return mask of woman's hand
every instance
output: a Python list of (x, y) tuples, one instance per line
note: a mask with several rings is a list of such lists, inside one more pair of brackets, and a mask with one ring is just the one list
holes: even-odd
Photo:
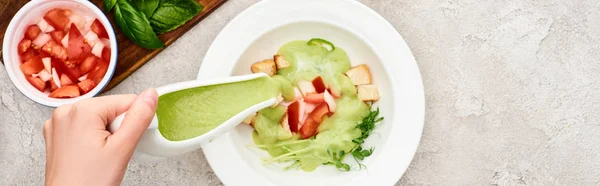
[[(77, 186), (84, 185), (88, 186), (97, 185), (102, 186), (119, 185), (122, 180), (139, 139), (147, 128), (154, 116), (158, 99), (155, 89), (149, 89), (138, 95), (116, 95), (83, 100), (71, 105), (61, 106), (54, 111), (52, 118), (44, 123), (44, 136), (46, 143), (46, 169), (45, 180), (47, 186)], [(120, 128), (113, 135), (107, 130), (107, 125), (123, 112), (127, 113)]]

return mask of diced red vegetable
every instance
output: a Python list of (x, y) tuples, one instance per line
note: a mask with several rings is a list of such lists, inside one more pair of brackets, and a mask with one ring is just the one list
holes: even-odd
[(58, 87), (54, 82), (55, 81), (50, 80), (52, 81), (48, 81), (48, 82), (50, 85), (50, 91), (53, 91), (59, 88)]
[(65, 29), (68, 25), (70, 21), (68, 17), (71, 13), (71, 11), (70, 10), (60, 9), (56, 8), (58, 9), (53, 9), (49, 11), (45, 14), (44, 18), (49, 24), (55, 28), (55, 29), (64, 31)]
[(54, 31), (49, 33), (51, 37), (57, 44), (61, 44), (62, 39), (64, 38), (65, 34), (62, 30), (56, 30)]
[(70, 60), (75, 61), (81, 61), (85, 59), (91, 52), (91, 47), (87, 44), (85, 43), (85, 39), (81, 33), (73, 23), (70, 29), (69, 33), (68, 50), (68, 56)]
[(101, 38), (105, 38), (108, 39), (108, 35), (106, 30), (102, 23), (97, 19), (95, 19), (93, 23), (91, 25), (91, 30), (95, 33)]
[(312, 80), (313, 87), (314, 86), (317, 93), (323, 93), (327, 88), (321, 76), (319, 76)]
[(102, 59), (107, 60), (105, 61), (110, 61), (111, 56), (111, 52), (110, 48), (106, 47), (105, 47), (102, 52)]
[(317, 131), (318, 128), (323, 119), (323, 117), (329, 113), (329, 109), (326, 103), (322, 103), (316, 107), (309, 115), (302, 126), (302, 127), (299, 132), (302, 138), (303, 139), (307, 139), (315, 135), (316, 135)]
[(80, 96), (80, 94), (79, 87), (76, 85), (66, 85), (68, 86), (63, 86), (53, 91), (52, 92), (49, 96), (49, 97), (56, 98), (72, 98)]
[(89, 73), (87, 77), (87, 79), (90, 79), (95, 82), (93, 83), (99, 84), (104, 77), (104, 76), (108, 69), (108, 62), (105, 61), (101, 59), (97, 59), (97, 64), (95, 68), (91, 71)]
[(298, 128), (300, 120), (300, 116), (299, 112), (304, 112), (300, 110), (300, 103), (297, 101), (294, 102), (288, 106), (287, 114), (288, 116), (288, 120), (291, 133), (292, 132), (297, 132), (299, 128)]
[(74, 84), (67, 75), (63, 73), (60, 77), (60, 82), (61, 86), (64, 86)]
[(30, 76), (39, 72), (42, 70), (44, 70), (44, 66), (42, 60), (38, 57), (40, 56), (34, 56), (32, 57), (20, 66), (21, 71), (27, 76)]
[(18, 54), (22, 54), (26, 52), (31, 46), (32, 42), (30, 39), (24, 39), (20, 41), (18, 45)]
[(82, 74), (86, 74), (96, 67), (97, 63), (97, 58), (94, 56), (89, 56), (81, 63), (80, 68), (81, 75)]
[(46, 83), (38, 77), (26, 76), (27, 81), (38, 90), (43, 92), (46, 88)]
[(67, 67), (65, 63), (59, 60), (53, 59), (51, 63), (52, 63), (52, 67), (55, 68), (60, 78), (62, 74), (66, 74), (72, 82), (78, 82), (78, 79), (81, 75), (80, 70), (76, 68), (71, 68)]
[(32, 57), (36, 55), (35, 52), (35, 50), (31, 48), (29, 49), (25, 52), (26, 53), (20, 54), (21, 63), (22, 62), (29, 60)]
[(83, 81), (82, 81), (77, 84), (83, 94), (87, 93), (93, 89), (96, 85), (93, 80), (87, 79)]
[(41, 30), (36, 24), (28, 26), (25, 32), (25, 38), (32, 40), (33, 40), (38, 37), (39, 33), (40, 35)]
[(320, 94), (314, 93), (309, 93), (311, 94), (307, 94), (304, 98), (304, 101), (310, 103), (320, 103), (325, 102), (324, 95), (324, 93), (318, 93)]
[(66, 48), (52, 40), (50, 40), (42, 47), (42, 51), (43, 51), (49, 54), (53, 57), (62, 60), (66, 60), (69, 55), (69, 54)]

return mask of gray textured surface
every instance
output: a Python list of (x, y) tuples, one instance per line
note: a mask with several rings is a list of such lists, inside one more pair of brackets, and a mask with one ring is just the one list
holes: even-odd
[[(427, 105), (425, 127), (421, 143), (414, 160), (398, 185), (600, 185), (600, 51), (600, 0), (556, 0), (534, 1), (470, 0), (362, 0), (390, 21), (403, 36), (415, 55), (423, 76)], [(10, 83), (5, 70), (0, 68), (0, 185), (42, 185), (44, 170), (44, 146), (41, 127), (42, 122), (50, 116), (51, 109), (36, 104), (26, 98)], [(139, 92), (147, 88), (195, 78), (202, 59), (209, 45), (226, 23), (241, 11), (256, 1), (231, 0), (116, 88), (109, 94)], [(161, 162), (141, 164), (132, 162), (123, 185), (221, 185), (200, 151)]]

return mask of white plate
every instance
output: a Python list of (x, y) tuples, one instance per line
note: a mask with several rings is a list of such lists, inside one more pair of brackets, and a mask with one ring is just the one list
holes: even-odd
[(375, 84), (380, 88), (381, 99), (376, 106), (381, 107), (381, 114), (385, 119), (368, 139), (365, 146), (375, 146), (375, 153), (362, 162), (369, 168), (342, 173), (331, 166), (321, 166), (313, 172), (305, 172), (297, 170), (282, 171), (283, 165), (275, 164), (262, 165), (262, 158), (268, 157), (266, 153), (246, 146), (254, 143), (251, 139), (251, 128), (243, 125), (238, 126), (231, 132), (214, 140), (203, 148), (206, 158), (216, 174), (226, 185), (357, 185), (394, 185), (401, 177), (411, 162), (420, 140), (424, 119), (424, 94), (419, 70), (413, 56), (401, 36), (386, 20), (369, 8), (355, 1), (347, 0), (268, 0), (257, 3), (240, 14), (225, 27), (212, 44), (205, 57), (198, 75), (198, 79), (246, 74), (250, 73), (250, 65), (255, 62), (270, 57), (286, 42), (299, 39), (306, 40), (316, 37), (327, 39), (337, 46), (345, 49), (354, 65), (365, 63), (371, 68)]

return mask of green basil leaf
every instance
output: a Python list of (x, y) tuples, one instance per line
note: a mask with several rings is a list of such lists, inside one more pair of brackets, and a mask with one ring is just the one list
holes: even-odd
[(131, 40), (138, 45), (145, 48), (151, 49), (155, 49), (164, 47), (163, 43), (157, 36), (154, 32), (148, 20), (144, 15), (144, 14), (138, 11), (132, 6), (128, 0), (117, 0), (117, 4), (115, 7), (115, 19), (117, 24), (122, 32)]
[(133, 6), (138, 10), (144, 13), (147, 18), (149, 18), (153, 15), (154, 11), (158, 8), (159, 4), (159, 0), (133, 0), (132, 3)]
[(118, 0), (104, 0), (104, 8), (105, 12), (110, 12), (110, 11), (115, 5), (117, 1)]
[(150, 18), (150, 23), (155, 32), (160, 33), (171, 31), (175, 29), (184, 24), (195, 16), (203, 10), (203, 6), (199, 4), (194, 0), (161, 0), (158, 7)]

